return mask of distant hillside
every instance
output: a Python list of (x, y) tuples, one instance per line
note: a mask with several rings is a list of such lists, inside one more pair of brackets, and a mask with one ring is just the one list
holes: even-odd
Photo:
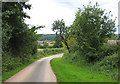
[(39, 41), (49, 40), (54, 41), (54, 39), (56, 36), (56, 34), (47, 34), (39, 38)]

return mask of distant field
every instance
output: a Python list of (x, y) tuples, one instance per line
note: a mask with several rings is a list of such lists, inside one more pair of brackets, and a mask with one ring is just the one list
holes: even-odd
[[(55, 44), (49, 44), (49, 46), (53, 46)], [(45, 44), (40, 44), (42, 46)]]
[(43, 51), (45, 49), (38, 49), (38, 51)]
[(53, 46), (55, 44), (49, 44), (49, 46)]

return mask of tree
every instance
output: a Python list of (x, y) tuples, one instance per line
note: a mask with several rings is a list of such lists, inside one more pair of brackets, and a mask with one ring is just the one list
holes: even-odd
[[(10, 2), (12, 3), (7, 2), (3, 2), (2, 7), (2, 19), (3, 23), (2, 24), (3, 28), (2, 26), (3, 30), (3, 38), (4, 36), (3, 41), (3, 49), (5, 52), (7, 47), (7, 51), (11, 51), (10, 50), (12, 51), (17, 50), (23, 45), (20, 45), (21, 42), (21, 44), (23, 43), (19, 40), (22, 40), (24, 34), (22, 33), (25, 33), (27, 29), (28, 29), (26, 24), (24, 22), (24, 18), (30, 18), (30, 17), (26, 15), (23, 11), (23, 8), (27, 9), (31, 9), (30, 8), (31, 5), (26, 5), (24, 1), (24, 4), (23, 2), (17, 3), (19, 2)], [(4, 44), (5, 45), (7, 45), (6, 49), (5, 47)], [(19, 48), (15, 47), (18, 46), (19, 46)], [(16, 49), (13, 49), (14, 48)]]
[(36, 57), (36, 55), (34, 55), (37, 51), (37, 39), (42, 35), (36, 34), (36, 30), (45, 27), (43, 26), (38, 26), (28, 27), (24, 20), (26, 18), (31, 18), (22, 10), (26, 9), (30, 9), (31, 5), (25, 3), (27, 2), (3, 2), (2, 7), (2, 59), (3, 57), (2, 64), (2, 71), (4, 75), (4, 72), (7, 72), (11, 70), (15, 69), (23, 64)]
[(11, 53), (13, 57), (20, 57), (22, 62), (24, 62), (23, 58), (28, 58), (29, 60), (29, 55), (31, 54), (35, 54), (37, 49), (37, 42), (36, 42), (38, 37), (40, 36), (36, 34), (36, 30), (44, 27), (42, 26), (37, 26), (39, 27), (34, 26), (30, 28), (28, 26), (25, 22), (24, 19), (27, 18), (31, 18), (22, 10), (25, 9), (30, 9), (31, 5), (25, 3), (27, 2), (3, 2), (2, 7), (2, 27), (3, 33), (2, 31), (3, 39), (3, 43), (2, 41), (3, 47), (2, 45), (3, 49), (3, 55), (9, 52)]
[(79, 8), (79, 9), (76, 14), (76, 17), (73, 23), (72, 28), (73, 29), (71, 29), (74, 35), (76, 35), (77, 43), (79, 47), (79, 51), (84, 55), (85, 55), (88, 60), (91, 61), (98, 60), (98, 59), (100, 55), (100, 53), (101, 47), (106, 40), (105, 39), (112, 36), (115, 31), (116, 31), (115, 28), (115, 20), (112, 20), (110, 17), (110, 11), (108, 14), (104, 12), (106, 11), (102, 9), (101, 9), (97, 3), (95, 4), (97, 5), (91, 6), (91, 3), (88, 3), (90, 4), (86, 6), (85, 5), (83, 10)]
[(53, 26), (52, 30), (57, 32), (55, 33), (58, 34), (60, 37), (62, 42), (66, 45), (67, 49), (69, 52), (70, 54), (70, 50), (68, 45), (67, 40), (69, 34), (68, 33), (68, 29), (69, 28), (65, 27), (65, 22), (62, 20), (64, 19), (55, 21), (54, 22), (52, 25)]

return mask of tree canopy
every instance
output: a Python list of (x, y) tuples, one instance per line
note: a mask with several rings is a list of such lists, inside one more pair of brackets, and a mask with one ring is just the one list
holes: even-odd
[(85, 55), (86, 53), (86, 55), (90, 60), (94, 60), (100, 57), (96, 57), (99, 55), (95, 53), (99, 52), (101, 49), (101, 47), (106, 40), (105, 39), (112, 36), (116, 30), (115, 29), (115, 20), (111, 19), (110, 15), (111, 16), (110, 11), (109, 13), (105, 13), (105, 10), (101, 9), (98, 4), (94, 5), (92, 6), (90, 2), (89, 5), (86, 6), (85, 5), (83, 10), (81, 9), (78, 10), (76, 14), (76, 17), (72, 25), (72, 30), (73, 30), (72, 32), (76, 35), (77, 41), (77, 43), (81, 52)]
[(62, 18), (62, 20), (58, 20), (54, 21), (55, 22), (51, 25), (53, 26), (52, 29), (54, 31), (56, 31), (56, 35), (59, 35), (61, 40), (66, 46), (68, 51), (70, 52), (69, 45), (68, 47), (67, 39), (69, 34), (68, 33), (68, 29), (65, 25), (65, 22), (63, 20)]
[[(116, 19), (113, 20), (111, 17), (112, 17), (111, 12), (107, 13), (106, 14), (105, 10), (104, 10), (99, 7), (98, 3), (92, 6), (90, 2), (89, 5), (85, 6), (83, 6), (83, 9), (81, 9), (79, 8), (75, 16), (75, 19), (73, 23), (70, 27), (65, 27), (65, 22), (62, 20), (64, 19), (60, 20), (54, 21), (53, 26), (53, 31), (56, 31), (57, 34), (59, 34), (62, 40), (66, 46), (69, 51), (70, 51), (70, 47), (72, 48), (71, 52), (78, 51), (79, 53), (80, 54), (84, 56), (87, 60), (91, 62), (91, 61), (100, 60), (98, 59), (102, 57), (98, 57), (103, 53), (103, 49), (102, 48), (103, 44), (107, 42), (106, 38), (112, 38), (110, 37), (114, 36), (114, 32), (116, 31), (115, 25), (115, 21)], [(74, 46), (72, 46), (70, 45), (74, 44)], [(74, 38), (76, 39), (73, 39)]]
[(34, 26), (30, 28), (28, 26), (25, 22), (25, 18), (29, 18), (31, 17), (27, 15), (23, 10), (25, 9), (29, 9), (29, 10), (31, 9), (31, 5), (30, 4), (26, 4), (26, 2), (3, 2), (2, 5), (2, 32), (3, 30), (2, 35), (3, 38), (2, 39), (3, 56), (4, 58), (5, 54), (9, 53), (13, 54), (10, 56), (16, 57), (20, 57), (23, 62), (25, 61), (23, 60), (25, 57), (29, 59), (29, 55), (31, 54), (35, 54), (37, 51), (37, 40), (40, 35), (38, 35), (36, 34), (36, 30), (45, 27), (43, 26), (37, 26), (39, 27)]

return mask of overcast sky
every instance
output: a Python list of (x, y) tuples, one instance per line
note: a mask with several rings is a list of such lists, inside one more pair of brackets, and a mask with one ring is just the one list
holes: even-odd
[[(113, 18), (118, 17), (118, 1), (120, 1), (120, 0), (29, 0), (29, 2), (32, 6), (31, 10), (25, 10), (27, 13), (31, 18), (32, 19), (26, 19), (26, 23), (29, 24), (37, 26), (38, 25), (45, 25), (45, 28), (42, 29), (37, 31), (37, 33), (42, 34), (52, 34), (56, 33), (51, 30), (52, 26), (52, 23), (56, 20), (61, 19), (59, 20), (64, 19), (64, 20), (66, 24), (66, 26), (70, 26), (73, 22), (75, 18), (75, 14), (78, 9), (79, 8), (83, 8), (83, 5), (86, 5), (91, 1), (94, 5), (97, 1), (98, 3), (102, 9), (106, 9), (106, 13), (107, 12), (111, 11), (111, 14), (113, 14)], [(118, 18), (116, 21), (116, 25), (118, 25)]]

